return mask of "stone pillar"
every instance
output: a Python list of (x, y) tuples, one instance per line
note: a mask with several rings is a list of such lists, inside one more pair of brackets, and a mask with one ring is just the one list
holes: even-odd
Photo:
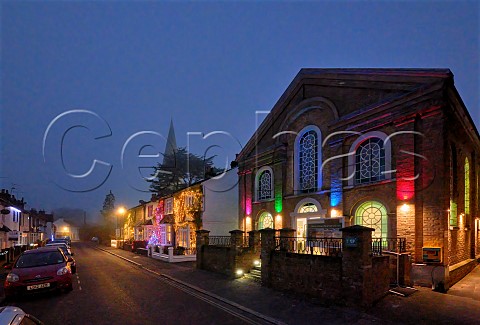
[(231, 248), (235, 250), (242, 247), (243, 245), (243, 238), (244, 232), (240, 230), (233, 230), (229, 232), (231, 236), (231, 239), (230, 244)]
[(271, 273), (270, 256), (274, 251), (276, 246), (275, 235), (275, 230), (270, 228), (266, 228), (268, 229), (263, 229), (259, 231), (261, 235), (261, 278), (262, 285), (269, 287), (271, 286)]
[(258, 230), (253, 230), (248, 232), (249, 235), (248, 240), (249, 246), (252, 251), (252, 252), (256, 253), (260, 251), (261, 250), (260, 233)]
[(289, 228), (282, 228), (284, 229), (280, 229), (280, 250), (285, 251), (292, 252), (294, 251), (295, 243), (295, 229)]
[(372, 302), (368, 294), (368, 288), (365, 287), (366, 273), (371, 271), (372, 265), (371, 249), (372, 241), (371, 234), (374, 229), (362, 226), (357, 225), (340, 229), (342, 233), (343, 258), (342, 259), (342, 283), (345, 302), (349, 306), (369, 306)]
[(201, 269), (203, 268), (203, 254), (204, 246), (209, 244), (209, 232), (211, 231), (205, 230), (197, 230), (196, 233), (196, 268)]

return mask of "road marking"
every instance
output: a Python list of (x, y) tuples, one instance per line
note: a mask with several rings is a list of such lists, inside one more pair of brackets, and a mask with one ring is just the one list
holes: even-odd
[[(202, 300), (239, 318), (250, 324), (257, 324), (259, 323), (231, 309), (236, 308), (247, 314), (249, 314), (258, 318), (269, 324), (284, 325), (287, 324), (280, 321), (255, 311), (232, 301), (200, 288), (165, 274), (160, 273), (150, 269), (134, 261), (112, 252), (98, 247), (97, 249), (122, 259), (152, 274), (156, 275), (158, 280), (170, 285)], [(222, 303), (230, 307), (224, 306), (220, 303)]]

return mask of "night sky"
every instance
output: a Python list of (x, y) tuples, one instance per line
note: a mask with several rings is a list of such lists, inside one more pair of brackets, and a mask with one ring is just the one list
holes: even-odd
[[(138, 168), (154, 165), (159, 158), (138, 158), (139, 154), (150, 157), (164, 150), (170, 119), (174, 122), (178, 145), (201, 156), (210, 145), (218, 145), (207, 153), (216, 156), (215, 164), (223, 166), (232, 160), (251, 136), (265, 114), (256, 112), (269, 111), (301, 68), (393, 67), (406, 68), (450, 68), (454, 74), (456, 86), (478, 128), (480, 124), (479, 93), (479, 11), (479, 2), (422, 1), (268, 2), (88, 2), (33, 2), (1, 1), (1, 143), (0, 186), (26, 199), (28, 208), (51, 210), (64, 207), (86, 209), (91, 220), (97, 216), (106, 194), (111, 190), (116, 197), (116, 205), (134, 206), (141, 200), (149, 200), (148, 185), (141, 178)], [(221, 131), (203, 141), (197, 133), (207, 133)], [(94, 159), (102, 162), (89, 174)], [(142, 168), (143, 175), (148, 175), (148, 168)]]

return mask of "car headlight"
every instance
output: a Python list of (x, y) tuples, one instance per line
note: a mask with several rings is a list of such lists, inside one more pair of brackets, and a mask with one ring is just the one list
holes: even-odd
[(19, 281), (19, 276), (13, 273), (9, 273), (6, 278), (7, 281), (10, 282), (15, 282)]
[(64, 267), (63, 267), (57, 271), (57, 275), (64, 275), (70, 272), (68, 268)]

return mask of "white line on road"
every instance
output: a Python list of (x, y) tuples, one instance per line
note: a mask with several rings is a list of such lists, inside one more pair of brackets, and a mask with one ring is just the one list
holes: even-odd
[(137, 266), (142, 269), (148, 272), (156, 275), (161, 278), (164, 282), (185, 292), (217, 307), (249, 323), (256, 324), (252, 322), (252, 320), (226, 307), (221, 305), (213, 300), (214, 299), (241, 310), (246, 313), (253, 315), (269, 323), (280, 325), (286, 325), (285, 323), (260, 313), (210, 292), (170, 276), (152, 270), (134, 261), (112, 252), (99, 248), (97, 249), (122, 259)]

